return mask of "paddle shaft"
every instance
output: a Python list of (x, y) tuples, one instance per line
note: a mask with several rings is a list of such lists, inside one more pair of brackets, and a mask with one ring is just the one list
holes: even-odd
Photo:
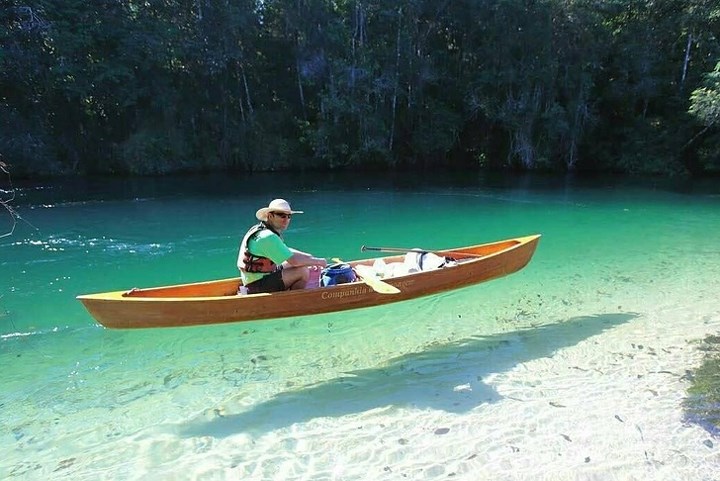
[[(371, 247), (363, 245), (361, 248), (361, 251), (373, 251), (393, 253), (409, 253), (413, 252), (422, 254), (423, 253), (434, 253), (436, 252), (423, 249), (398, 248), (388, 247)], [(484, 257), (483, 255), (477, 254), (468, 253), (456, 251), (437, 251), (444, 255), (454, 255), (470, 257)]]

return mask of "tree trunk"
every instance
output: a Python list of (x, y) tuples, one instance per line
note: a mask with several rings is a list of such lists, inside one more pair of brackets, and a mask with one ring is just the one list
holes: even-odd
[(686, 79), (688, 66), (690, 57), (690, 53), (693, 39), (692, 33), (689, 33), (688, 36), (683, 64), (682, 72), (679, 89), (682, 92), (684, 88), (684, 84)]
[[(303, 85), (301, 77), (300, 66), (300, 61), (298, 57), (296, 57), (296, 62), (297, 78), (299, 97), (302, 112), (303, 120), (307, 120), (306, 108)], [(299, 44), (298, 47), (299, 50)]]
[(399, 85), (399, 76), (401, 53), (400, 44), (401, 36), (402, 14), (402, 6), (398, 10), (398, 22), (396, 40), (396, 47), (395, 80), (393, 88), (392, 103), (391, 126), (388, 147), (389, 152), (392, 152), (393, 148), (394, 137), (396, 118), (397, 100)]
[(246, 124), (246, 120), (243, 97), (242, 86), (240, 83), (240, 79), (244, 79), (242, 72), (242, 68), (240, 64), (236, 62), (236, 74), (238, 82), (238, 87), (239, 89), (238, 94), (239, 106), (242, 124)]
[(250, 117), (252, 118), (254, 114), (252, 103), (247, 80), (246, 75), (244, 71), (244, 68), (241, 63), (240, 69), (241, 67), (241, 73), (245, 92), (246, 100)]

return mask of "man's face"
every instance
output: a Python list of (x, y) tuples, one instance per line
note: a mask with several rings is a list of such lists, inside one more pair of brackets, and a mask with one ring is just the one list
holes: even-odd
[(278, 212), (270, 212), (268, 215), (268, 222), (276, 231), (281, 232), (285, 231), (289, 225), (292, 216), (290, 213)]

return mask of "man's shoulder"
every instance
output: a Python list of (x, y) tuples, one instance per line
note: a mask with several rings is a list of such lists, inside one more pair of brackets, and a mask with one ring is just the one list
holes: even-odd
[(275, 238), (279, 238), (279, 236), (271, 230), (267, 228), (263, 228), (259, 230), (255, 236), (255, 239), (259, 240), (262, 239)]
[(270, 245), (285, 244), (280, 237), (270, 229), (263, 229), (253, 238), (253, 242), (257, 244), (267, 245), (270, 246)]

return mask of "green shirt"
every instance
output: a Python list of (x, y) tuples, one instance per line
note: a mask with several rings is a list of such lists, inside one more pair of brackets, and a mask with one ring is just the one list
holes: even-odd
[[(280, 237), (269, 229), (263, 229), (248, 242), (248, 250), (254, 255), (268, 258), (278, 265), (289, 259), (293, 254)], [(241, 276), (245, 286), (264, 277), (268, 273), (249, 273), (241, 270)], [(242, 261), (245, 249), (241, 244), (238, 260), (238, 269), (242, 265)]]

